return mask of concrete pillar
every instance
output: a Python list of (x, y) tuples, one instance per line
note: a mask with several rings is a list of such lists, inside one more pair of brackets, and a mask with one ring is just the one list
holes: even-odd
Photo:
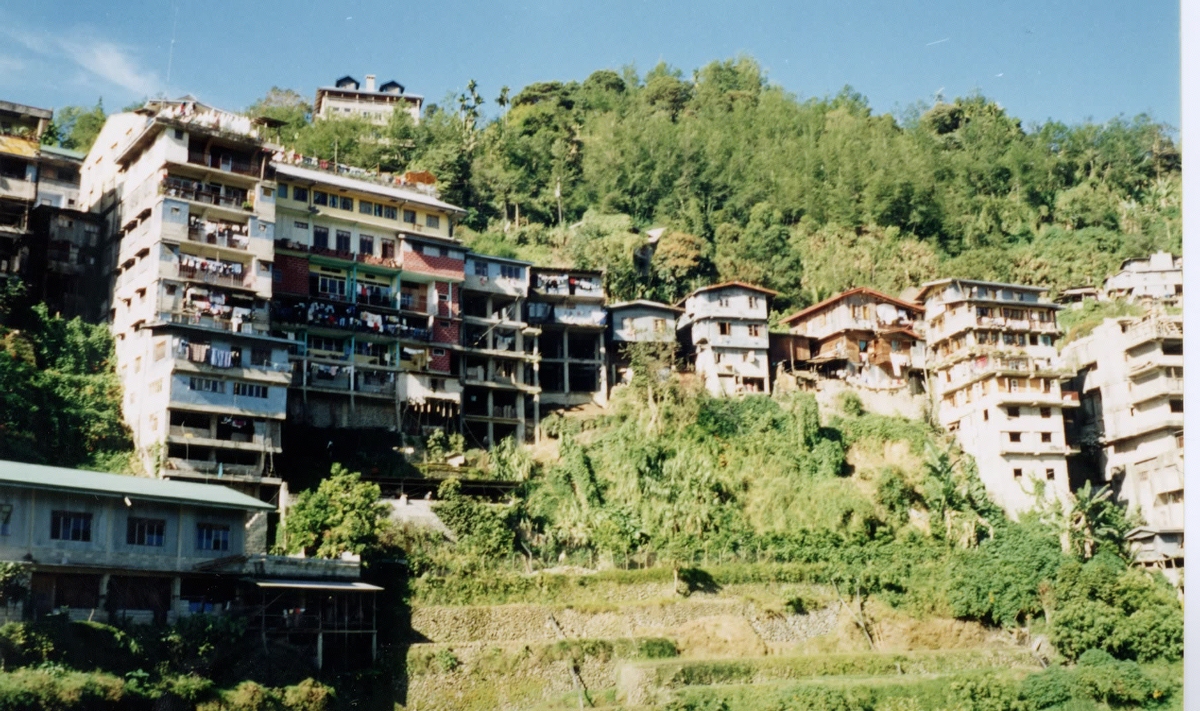
[(568, 347), (569, 341), (568, 334), (569, 328), (564, 328), (562, 335), (563, 376), (564, 395), (570, 394), (569, 371), (570, 360)]
[[(494, 428), (494, 423), (491, 418), (495, 416), (494, 411), (494, 392), (490, 388), (487, 393), (487, 416), (488, 414), (487, 428), (488, 448), (495, 447)], [(493, 364), (489, 358), (489, 369)]]
[(174, 622), (177, 618), (180, 600), (181, 598), (181, 577), (177, 576), (172, 578), (171, 585), (171, 595), (170, 608), (168, 614), (168, 623)]
[[(105, 573), (101, 575), (99, 587), (98, 608), (102, 613), (107, 610), (108, 602), (108, 589), (111, 578), (111, 574)], [(111, 615), (109, 620), (111, 623)]]
[(317, 639), (317, 664), (318, 670), (323, 670), (323, 632), (319, 632)]

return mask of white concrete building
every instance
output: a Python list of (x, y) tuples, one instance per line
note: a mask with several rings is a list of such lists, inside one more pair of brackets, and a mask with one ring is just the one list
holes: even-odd
[(769, 300), (778, 294), (768, 289), (739, 282), (727, 282), (697, 289), (680, 302), (684, 310), (678, 321), (685, 352), (692, 360), (696, 374), (702, 379), (707, 390), (715, 396), (769, 392), (770, 380), (768, 321), (769, 317)]
[(318, 87), (313, 108), (314, 117), (318, 119), (360, 117), (379, 125), (386, 125), (396, 110), (408, 112), (414, 123), (419, 122), (423, 101), (423, 96), (406, 93), (404, 86), (393, 80), (384, 83), (377, 88), (375, 75), (367, 74), (364, 86), (351, 76), (345, 76), (337, 80), (333, 87)]
[(1183, 274), (1182, 257), (1176, 257), (1167, 252), (1160, 251), (1144, 259), (1130, 259), (1125, 261), (1118, 273), (1106, 279), (1104, 286), (1105, 297), (1111, 300), (1152, 300), (1172, 303), (1182, 299), (1183, 287)]
[(1158, 567), (1176, 580), (1183, 565), (1182, 535), (1184, 526), (1183, 431), (1183, 317), (1154, 313), (1141, 318), (1109, 319), (1084, 338), (1067, 345), (1063, 353), (1065, 362), (1080, 375), (1083, 405), (1080, 425), (1081, 437), (1099, 447), (1104, 480), (1111, 483), (1119, 500), (1141, 513), (1145, 523), (1133, 543), (1138, 561), (1149, 567)]
[(256, 494), (279, 483), (272, 470), (273, 456), (279, 453), (289, 371), (286, 341), (269, 337), (267, 303), (271, 297), (274, 252), (275, 184), (266, 152), (250, 119), (208, 107), (189, 97), (175, 101), (151, 101), (141, 110), (110, 116), (86, 159), (80, 193), (86, 208), (102, 217), (110, 243), (108, 256), (96, 268), (112, 265), (112, 288), (107, 310), (116, 340), (117, 371), (124, 390), (123, 412), (146, 468), (168, 477), (219, 481)]
[(1060, 366), (1055, 344), (1060, 334), (1055, 315), (1060, 306), (1043, 300), (1044, 288), (957, 279), (942, 279), (924, 284), (915, 300), (925, 307), (927, 358), (934, 401), (941, 424), (956, 435), (964, 451), (974, 457), (981, 478), (994, 500), (1012, 517), (1034, 506), (1041, 490), (1048, 500), (1067, 501), (1070, 493), (1066, 456), (1073, 452), (1064, 439), (1063, 409), (1078, 407), (1078, 394), (1062, 391), (1060, 382), (1070, 374)]

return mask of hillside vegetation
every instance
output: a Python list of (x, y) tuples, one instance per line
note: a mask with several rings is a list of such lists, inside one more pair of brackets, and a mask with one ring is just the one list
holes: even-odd
[[(650, 297), (673, 301), (698, 283), (734, 279), (756, 282), (780, 291), (779, 310), (801, 306), (855, 285), (894, 292), (932, 278), (952, 275), (1040, 284), (1055, 288), (1098, 283), (1127, 257), (1181, 247), (1180, 154), (1169, 128), (1145, 116), (1069, 126), (1055, 121), (1027, 125), (982, 95), (911, 107), (899, 115), (874, 113), (867, 98), (847, 88), (834, 97), (805, 98), (772, 84), (753, 58), (712, 62), (689, 75), (663, 63), (647, 72), (599, 70), (581, 82), (543, 81), (495, 98), (495, 118), (484, 118), (485, 101), (472, 81), (462, 94), (428, 106), (419, 126), (400, 113), (386, 128), (351, 118), (309, 122), (309, 106), (297, 93), (275, 88), (247, 111), (286, 121), (276, 140), (311, 156), (387, 171), (427, 169), (437, 176), (443, 197), (469, 210), (462, 236), (477, 249), (540, 261), (607, 269), (608, 289), (615, 298)], [(652, 226), (668, 227), (651, 260), (636, 259)]]

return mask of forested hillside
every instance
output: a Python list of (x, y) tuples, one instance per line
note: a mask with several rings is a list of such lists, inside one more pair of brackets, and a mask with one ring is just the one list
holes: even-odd
[[(469, 209), (464, 238), (478, 248), (543, 261), (606, 268), (613, 297), (677, 298), (695, 284), (726, 278), (753, 281), (783, 292), (778, 310), (800, 306), (854, 285), (869, 285), (893, 292), (936, 276), (954, 275), (1038, 283), (1054, 288), (1097, 283), (1126, 257), (1181, 247), (1180, 154), (1170, 128), (1144, 116), (1070, 126), (1057, 122), (1025, 123), (982, 95), (911, 107), (901, 115), (877, 114), (864, 97), (847, 88), (835, 97), (803, 98), (771, 83), (755, 60), (744, 58), (712, 63), (688, 75), (663, 63), (645, 74), (600, 70), (581, 82), (536, 82), (511, 96), (506, 87), (491, 105), (475, 88), (427, 108), (419, 126), (399, 113), (388, 127), (374, 127), (354, 118), (310, 123), (308, 103), (296, 92), (274, 89), (248, 111), (285, 120), (277, 140), (303, 153), (380, 170), (428, 169), (438, 177), (444, 198)], [(634, 258), (645, 243), (645, 228), (668, 227), (648, 265)]]

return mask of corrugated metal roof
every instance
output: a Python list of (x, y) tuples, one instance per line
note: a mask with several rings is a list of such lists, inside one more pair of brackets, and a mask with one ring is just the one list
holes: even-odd
[(257, 580), (254, 584), (261, 588), (285, 588), (353, 592), (371, 592), (382, 591), (383, 587), (356, 581), (318, 581), (296, 580)]
[(86, 153), (65, 148), (60, 146), (42, 145), (40, 150), (44, 154), (48, 154), (72, 159), (81, 161), (86, 158)]
[(464, 214), (466, 210), (415, 191), (382, 185), (371, 182), (283, 163), (275, 163), (276, 174), (321, 184), (337, 186), (347, 189), (389, 197), (406, 202), (414, 203), (437, 208), (450, 212)]
[(134, 499), (164, 501), (202, 506), (251, 510), (274, 510), (274, 506), (223, 486), (105, 473), (0, 460), (0, 486), (7, 485), (22, 486), (86, 494), (127, 497)]

